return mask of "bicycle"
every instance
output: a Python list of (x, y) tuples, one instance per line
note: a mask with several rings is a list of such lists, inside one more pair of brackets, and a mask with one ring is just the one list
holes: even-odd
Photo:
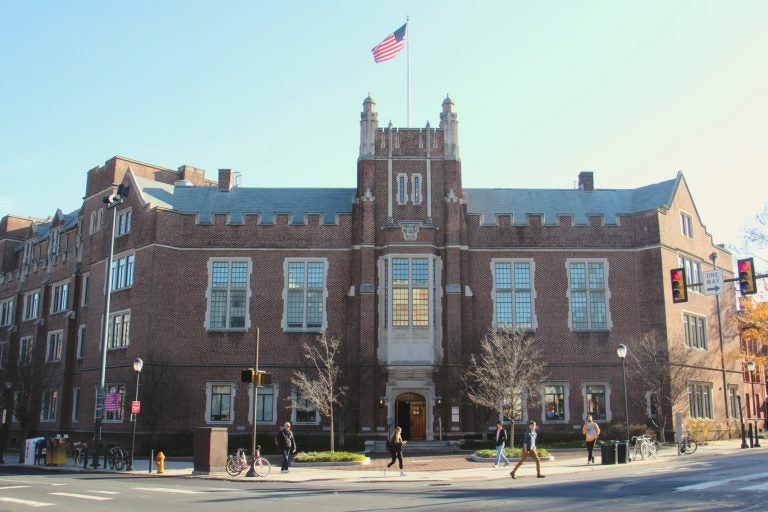
[(226, 466), (227, 473), (232, 476), (238, 476), (244, 469), (252, 468), (254, 473), (259, 477), (263, 477), (269, 475), (271, 471), (271, 464), (267, 459), (262, 457), (260, 452), (261, 446), (257, 444), (256, 451), (256, 457), (251, 461), (248, 460), (247, 450), (243, 448), (239, 448), (235, 454), (231, 454), (227, 457)]
[(647, 459), (656, 458), (657, 454), (657, 449), (655, 441), (649, 435), (641, 435), (639, 436), (633, 436), (631, 440), (634, 445), (634, 452), (632, 460), (638, 460), (638, 453), (641, 459), (645, 460)]
[(127, 458), (126, 453), (123, 449), (116, 445), (110, 447), (107, 453), (107, 462), (109, 469), (115, 469), (121, 471), (125, 467)]
[(677, 446), (678, 455), (691, 454), (695, 452), (697, 448), (697, 442), (691, 438), (690, 433), (685, 433), (681, 438)]
[(88, 457), (87, 452), (87, 444), (83, 442), (75, 442), (73, 445), (73, 465), (76, 467), (86, 467)]

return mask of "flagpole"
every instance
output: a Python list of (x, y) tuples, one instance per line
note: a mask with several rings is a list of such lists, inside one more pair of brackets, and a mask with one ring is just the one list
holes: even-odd
[(410, 45), (410, 33), (409, 18), (407, 15), (406, 20), (406, 44), (407, 66), (407, 128), (410, 128), (411, 116), (411, 89), (410, 66), (410, 53), (409, 49)]

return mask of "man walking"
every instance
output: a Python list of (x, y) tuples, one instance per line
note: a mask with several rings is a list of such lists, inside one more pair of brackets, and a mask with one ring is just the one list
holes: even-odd
[(296, 447), (295, 439), (291, 430), (291, 426), (290, 422), (285, 422), (284, 426), (277, 434), (278, 445), (282, 454), (282, 460), (281, 473), (287, 473), (289, 470), (289, 458), (291, 453), (296, 453), (297, 448)]
[(515, 472), (525, 461), (529, 456), (533, 458), (536, 464), (537, 478), (543, 478), (546, 476), (541, 473), (541, 467), (540, 460), (536, 451), (536, 440), (537, 434), (535, 421), (530, 421), (528, 424), (529, 428), (524, 437), (522, 456), (521, 459), (510, 473), (511, 479), (516, 479)]
[(507, 436), (506, 432), (501, 421), (496, 421), (496, 435), (495, 439), (496, 455), (495, 463), (493, 467), (497, 468), (502, 458), (505, 462), (504, 467), (509, 467), (509, 461), (504, 452), (505, 451)]

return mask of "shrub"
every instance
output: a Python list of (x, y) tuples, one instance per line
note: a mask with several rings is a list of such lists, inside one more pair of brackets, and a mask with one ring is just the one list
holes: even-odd
[[(474, 452), (474, 456), (482, 458), (495, 458), (496, 454), (496, 449), (481, 449)], [(507, 457), (515, 457), (513, 458), (521, 457), (522, 452), (522, 448), (505, 448), (504, 452)], [(537, 454), (541, 457), (548, 457), (552, 454), (546, 449), (536, 447)]]
[(356, 453), (339, 451), (331, 452), (327, 451), (321, 452), (309, 451), (311, 452), (299, 452), (295, 457), (295, 461), (300, 463), (305, 462), (357, 462), (366, 460), (366, 455)]

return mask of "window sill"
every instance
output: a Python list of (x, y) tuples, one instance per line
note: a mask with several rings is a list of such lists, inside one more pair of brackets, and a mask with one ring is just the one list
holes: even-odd
[(232, 425), (234, 421), (226, 420), (222, 421), (214, 420), (206, 420), (206, 423), (212, 425)]
[(209, 332), (247, 332), (250, 330), (247, 328), (207, 328), (206, 331)]

